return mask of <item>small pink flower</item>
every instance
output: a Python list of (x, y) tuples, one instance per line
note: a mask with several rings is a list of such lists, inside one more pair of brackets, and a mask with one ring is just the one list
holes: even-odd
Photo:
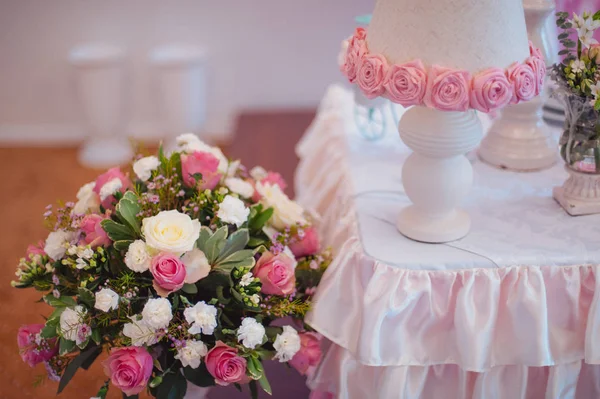
[(150, 378), (153, 368), (153, 358), (144, 347), (123, 347), (121, 348), (113, 348), (109, 357), (103, 363), (105, 374), (110, 377), (113, 384), (128, 396), (135, 395), (144, 390)]
[[(122, 186), (119, 191), (123, 194), (131, 185), (129, 179), (124, 175), (118, 167), (115, 167), (110, 169), (106, 172), (102, 174), (97, 178), (93, 191), (99, 195), (102, 188), (106, 183), (116, 178), (121, 179)], [(102, 206), (106, 209), (113, 209), (115, 204), (115, 198), (111, 195), (106, 198), (102, 202)]]
[(225, 386), (231, 383), (238, 383), (247, 381), (246, 372), (247, 363), (245, 359), (237, 355), (238, 350), (227, 345), (221, 341), (217, 341), (215, 346), (206, 354), (205, 361), (208, 372), (214, 377), (217, 384)]
[(446, 111), (465, 111), (469, 110), (470, 84), (471, 77), (469, 72), (442, 67), (435, 65), (430, 68), (428, 78), (427, 91), (423, 101), (428, 107)]
[(105, 230), (101, 227), (101, 222), (106, 218), (101, 215), (95, 214), (87, 214), (81, 221), (80, 227), (84, 235), (82, 240), (84, 244), (89, 245), (93, 248), (100, 246), (106, 247), (110, 245), (111, 241), (108, 236)]
[(426, 91), (427, 83), (427, 74), (425, 68), (420, 60), (416, 60), (400, 65), (395, 64), (389, 67), (387, 75), (385, 79), (384, 86), (387, 91), (387, 95), (390, 100), (405, 107), (421, 104)]
[(528, 101), (535, 97), (537, 88), (537, 79), (536, 74), (530, 65), (516, 62), (509, 67), (506, 72), (508, 80), (514, 85), (514, 94), (510, 104), (515, 104), (521, 101)]
[(302, 238), (290, 244), (289, 247), (292, 252), (296, 258), (300, 258), (305, 256), (312, 255), (316, 254), (320, 248), (320, 244), (318, 235), (316, 230), (314, 227), (310, 227), (304, 230), (304, 234)]
[(539, 95), (543, 90), (544, 85), (546, 76), (546, 66), (544, 60), (540, 58), (534, 57), (530, 57), (526, 60), (526, 64), (531, 67), (535, 74), (536, 86), (535, 95)]
[[(212, 154), (207, 152), (195, 151), (195, 152), (181, 156), (182, 172), (184, 183), (187, 187), (192, 187), (196, 186), (198, 190), (213, 189), (219, 182), (222, 176), (218, 171), (219, 159)], [(201, 174), (202, 176), (198, 182), (194, 176), (196, 174)]]
[(299, 333), (301, 343), (301, 347), (300, 349), (289, 362), (291, 366), (295, 368), (301, 375), (311, 375), (314, 371), (320, 362), (322, 355), (320, 344), (320, 338), (318, 334), (309, 332)]
[(366, 33), (365, 29), (360, 27), (356, 29), (355, 33), (350, 40), (346, 54), (345, 62), (343, 66), (343, 71), (351, 83), (356, 80), (359, 65), (362, 58), (367, 51), (366, 42)]
[(294, 261), (288, 256), (283, 253), (275, 255), (267, 251), (259, 258), (255, 267), (252, 273), (261, 280), (262, 286), (261, 291), (266, 294), (284, 296), (293, 293), (295, 289)]
[(490, 68), (479, 73), (473, 78), (470, 102), (471, 107), (485, 113), (502, 108), (511, 102), (514, 92), (514, 88), (508, 80), (503, 69), (498, 68)]
[(179, 290), (183, 287), (186, 275), (186, 270), (184, 265), (178, 257), (167, 253), (162, 253), (153, 257), (151, 261), (150, 270), (154, 278), (153, 285), (158, 294), (165, 297), (172, 292)]
[(44, 251), (45, 242), (41, 239), (37, 244), (37, 245), (32, 244), (28, 246), (26, 251), (28, 257), (39, 255), (43, 256), (47, 254)]
[[(269, 171), (265, 177), (260, 180), (260, 183), (265, 184), (278, 185), (283, 192), (287, 188), (287, 184), (284, 178), (279, 173), (275, 172)], [(256, 182), (253, 181), (252, 184), (254, 188), (254, 193), (252, 199), (253, 202), (259, 202), (262, 197), (256, 188)]]
[(17, 341), (22, 360), (27, 363), (30, 367), (33, 367), (39, 363), (49, 361), (58, 351), (56, 339), (47, 340), (38, 336), (44, 326), (43, 324), (22, 325), (18, 330)]
[(362, 92), (367, 98), (372, 99), (382, 95), (385, 91), (385, 87), (383, 86), (387, 73), (388, 66), (385, 58), (380, 55), (365, 55), (362, 59), (359, 65), (356, 81)]
[(542, 60), (544, 60), (544, 57), (540, 49), (536, 47), (535, 46), (531, 40), (529, 42), (529, 46), (530, 56), (538, 58)]

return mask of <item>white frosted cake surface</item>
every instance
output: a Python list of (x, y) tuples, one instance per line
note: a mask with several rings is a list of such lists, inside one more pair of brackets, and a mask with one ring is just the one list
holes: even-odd
[(522, 0), (378, 0), (368, 29), (367, 42), (371, 53), (383, 54), (392, 63), (403, 63), (419, 57), (427, 67), (434, 64), (446, 67), (468, 70), (473, 73), (489, 67), (497, 67), (504, 68), (516, 61), (524, 61), (529, 55), (528, 40), (523, 9)]

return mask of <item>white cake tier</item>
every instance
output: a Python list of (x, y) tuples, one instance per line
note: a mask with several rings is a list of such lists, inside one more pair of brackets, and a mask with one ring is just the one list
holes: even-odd
[(497, 67), (504, 68), (516, 61), (521, 62), (529, 56), (528, 43), (522, 0), (378, 0), (368, 30), (367, 40), (370, 52), (382, 54), (392, 63), (401, 63), (419, 58), (427, 65), (436, 65), (467, 70), (473, 73), (489, 67)]

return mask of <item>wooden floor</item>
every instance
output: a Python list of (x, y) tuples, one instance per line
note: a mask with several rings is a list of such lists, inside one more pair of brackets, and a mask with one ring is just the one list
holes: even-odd
[[(0, 399), (34, 398), (39, 399), (54, 398), (57, 384), (46, 381), (42, 386), (36, 388), (32, 385), (36, 377), (45, 373), (42, 365), (31, 369), (20, 360), (16, 344), (17, 329), (23, 324), (43, 322), (42, 315), (48, 315), (48, 307), (35, 301), (39, 299), (39, 294), (32, 290), (17, 290), (10, 287), (18, 259), (24, 255), (27, 245), (48, 236), (42, 224), (44, 207), (58, 199), (73, 200), (78, 189), (82, 184), (94, 180), (99, 171), (82, 168), (77, 162), (77, 148), (0, 148), (0, 171), (2, 175), (0, 194), (0, 350), (0, 375), (2, 379), (0, 386)], [(245, 113), (239, 118), (234, 141), (225, 150), (230, 157), (240, 159), (249, 167), (257, 165), (280, 172), (289, 183), (290, 196), (293, 189), (293, 173), (297, 163), (294, 146), (314, 116), (314, 111), (262, 113)], [(98, 361), (87, 373), (80, 370), (59, 398), (88, 398), (95, 395), (95, 390), (106, 380), (100, 365)], [(307, 393), (296, 373), (270, 365), (267, 371), (286, 378), (271, 378), (276, 398), (306, 397)], [(209, 394), (212, 399), (237, 397), (234, 389), (217, 390)], [(113, 389), (109, 398), (120, 398)]]

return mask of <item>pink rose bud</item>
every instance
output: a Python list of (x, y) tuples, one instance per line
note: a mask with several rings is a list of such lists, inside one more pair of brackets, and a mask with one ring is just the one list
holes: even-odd
[(153, 285), (158, 294), (165, 297), (172, 292), (179, 290), (183, 287), (186, 275), (186, 269), (180, 258), (174, 255), (166, 253), (162, 253), (153, 257), (151, 261), (150, 270), (154, 278)]
[(485, 113), (488, 113), (494, 110), (502, 108), (509, 104), (513, 96), (513, 87), (506, 77), (504, 70), (499, 68), (490, 68), (478, 73), (473, 79), (471, 95), (470, 101), (471, 107)]
[(102, 228), (101, 223), (105, 218), (101, 215), (95, 214), (88, 214), (82, 219), (80, 227), (84, 235), (82, 240), (84, 244), (89, 245), (93, 248), (100, 246), (106, 247), (110, 245), (111, 241), (108, 236), (105, 230)]
[[(121, 171), (118, 167), (115, 167), (110, 169), (106, 172), (100, 175), (97, 179), (93, 190), (96, 194), (100, 195), (101, 190), (104, 185), (110, 181), (117, 178), (121, 181), (122, 187), (118, 190), (123, 193), (132, 186), (129, 180)], [(112, 194), (103, 200), (101, 204), (106, 209), (113, 209), (116, 201), (115, 197)]]
[(314, 227), (310, 227), (304, 230), (304, 234), (302, 238), (290, 244), (289, 247), (296, 258), (300, 258), (302, 257), (316, 254), (320, 248), (320, 244), (318, 235), (316, 230)]
[(546, 75), (546, 66), (544, 60), (540, 58), (534, 57), (530, 57), (526, 60), (526, 64), (530, 66), (534, 72), (535, 76), (535, 82), (536, 86), (535, 95), (539, 95), (542, 91), (544, 86)]
[[(212, 190), (219, 182), (222, 176), (218, 171), (219, 159), (207, 152), (196, 151), (191, 154), (183, 155), (181, 156), (182, 168), (182, 172), (184, 183), (187, 187), (192, 187), (196, 186), (200, 191), (207, 189)], [(195, 174), (201, 174), (201, 179), (196, 181)]]
[(45, 242), (41, 239), (37, 244), (37, 245), (32, 244), (28, 246), (26, 251), (28, 257), (39, 255), (43, 256), (47, 254), (45, 252), (44, 250)]
[(217, 341), (215, 346), (208, 352), (205, 358), (206, 367), (209, 373), (214, 377), (217, 384), (225, 386), (234, 383), (242, 382), (246, 380), (246, 370), (247, 364), (245, 359), (237, 355), (238, 351), (237, 349), (230, 347), (221, 341)]
[(294, 292), (295, 288), (294, 260), (283, 253), (275, 255), (267, 251), (259, 258), (255, 267), (252, 273), (261, 280), (262, 286), (261, 291), (266, 294), (283, 296), (288, 295)]
[(414, 105), (421, 105), (426, 91), (427, 81), (427, 73), (420, 59), (401, 65), (396, 64), (389, 67), (387, 75), (385, 79), (384, 86), (386, 88), (388, 98), (394, 102), (406, 107)]
[(356, 81), (364, 95), (370, 100), (382, 95), (385, 91), (384, 82), (387, 74), (388, 66), (386, 59), (380, 55), (368, 55), (363, 58), (359, 65)]
[(137, 394), (144, 390), (150, 378), (153, 368), (153, 358), (144, 347), (123, 347), (121, 348), (113, 348), (109, 356), (103, 363), (105, 374), (110, 378), (112, 383), (125, 394), (129, 396)]
[(468, 71), (462, 71), (433, 65), (429, 71), (427, 91), (423, 101), (428, 107), (446, 111), (465, 111), (469, 110), (470, 84), (471, 77)]
[(342, 68), (344, 73), (350, 82), (354, 82), (357, 78), (357, 74), (361, 59), (367, 51), (366, 42), (366, 32), (364, 28), (357, 28), (353, 37), (350, 39), (345, 58), (345, 62)]
[(517, 63), (513, 63), (507, 70), (507, 77), (514, 87), (514, 94), (510, 104), (515, 104), (521, 101), (528, 101), (535, 97), (537, 88), (537, 81), (536, 74), (531, 66), (526, 63), (525, 64)]
[(39, 363), (49, 361), (58, 351), (56, 339), (44, 339), (38, 336), (44, 326), (43, 324), (22, 325), (18, 330), (17, 341), (22, 360), (27, 363), (30, 367), (33, 367)]
[(320, 343), (320, 338), (317, 334), (309, 332), (303, 332), (305, 333), (300, 333), (301, 347), (300, 349), (289, 362), (291, 366), (295, 368), (301, 375), (311, 375), (314, 371), (320, 362), (322, 354)]

